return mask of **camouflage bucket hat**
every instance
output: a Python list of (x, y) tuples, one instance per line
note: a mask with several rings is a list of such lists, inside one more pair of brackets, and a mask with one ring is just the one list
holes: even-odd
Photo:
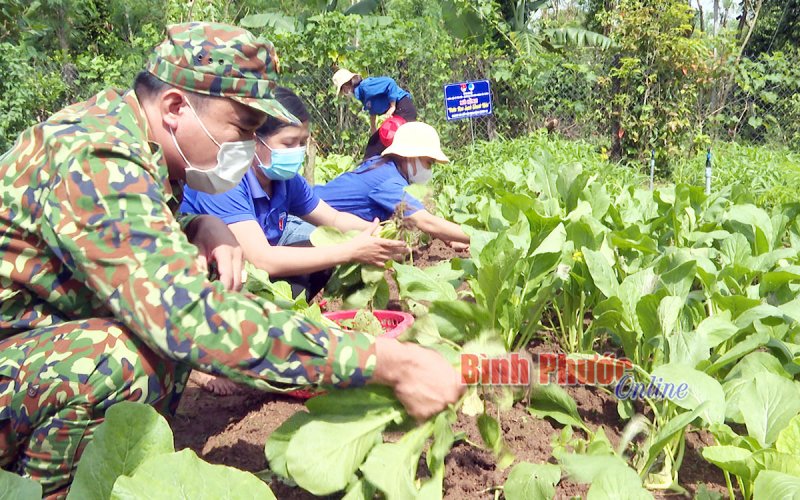
[(226, 97), (289, 123), (300, 122), (274, 98), (271, 91), (277, 86), (278, 59), (272, 43), (238, 27), (216, 23), (193, 22), (171, 25), (167, 29), (167, 39), (155, 48), (148, 62), (147, 71), (166, 83), (182, 89), (206, 95)]

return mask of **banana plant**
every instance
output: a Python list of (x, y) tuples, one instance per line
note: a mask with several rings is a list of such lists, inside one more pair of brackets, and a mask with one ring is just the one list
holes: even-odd
[(297, 15), (289, 15), (279, 11), (267, 11), (246, 16), (241, 19), (240, 24), (247, 28), (270, 28), (274, 34), (292, 34), (302, 32), (307, 20), (316, 15), (333, 12), (341, 10), (344, 15), (354, 15), (369, 16), (380, 12), (383, 7), (383, 0), (362, 0), (345, 8), (339, 8), (339, 0), (317, 0), (305, 3), (309, 4), (306, 10)]
[(532, 56), (547, 51), (556, 51), (563, 47), (590, 47), (602, 50), (613, 49), (616, 45), (611, 39), (599, 33), (576, 27), (552, 28), (540, 28), (539, 20), (544, 9), (549, 6), (551, 0), (518, 0), (511, 2), (506, 2), (501, 6), (475, 0), (442, 0), (442, 10), (444, 24), (452, 36), (459, 38), (476, 38), (480, 40), (496, 37), (504, 39), (519, 56)]

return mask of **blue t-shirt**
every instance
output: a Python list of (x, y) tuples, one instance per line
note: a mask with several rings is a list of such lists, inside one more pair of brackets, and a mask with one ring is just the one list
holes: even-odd
[(388, 111), (391, 101), (398, 101), (404, 97), (409, 96), (410, 93), (398, 86), (394, 79), (388, 77), (369, 77), (362, 80), (360, 84), (355, 88), (354, 93), (355, 97), (363, 103), (363, 109), (373, 115), (381, 115)]
[[(337, 210), (353, 214), (363, 219), (370, 221), (377, 217), (382, 221), (389, 219), (393, 214), (397, 206), (401, 201), (405, 201), (407, 205), (404, 215), (408, 216), (425, 207), (419, 201), (403, 190), (410, 184), (400, 173), (393, 161), (380, 157), (374, 157), (367, 160), (354, 170), (341, 175), (324, 185), (315, 186), (314, 190), (316, 195)], [(386, 161), (381, 165), (371, 169), (377, 161)]]
[(238, 185), (229, 191), (214, 195), (197, 191), (185, 186), (184, 191), (184, 198), (180, 208), (180, 212), (196, 214), (208, 214), (216, 216), (227, 224), (250, 220), (255, 220), (261, 227), (270, 244), (276, 245), (284, 230), (288, 214), (304, 216), (313, 211), (319, 203), (319, 199), (302, 176), (298, 175), (286, 181), (272, 181), (273, 196), (269, 197), (260, 184), (252, 167)]

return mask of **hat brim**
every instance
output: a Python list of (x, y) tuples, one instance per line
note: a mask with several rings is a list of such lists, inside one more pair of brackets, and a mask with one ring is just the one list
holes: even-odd
[(411, 148), (395, 147), (394, 142), (380, 154), (383, 156), (391, 154), (407, 158), (420, 157), (427, 157), (441, 163), (447, 163), (451, 160), (439, 149), (439, 150), (423, 148)]
[(351, 78), (344, 82), (338, 85), (337, 92), (337, 96), (341, 96), (342, 94), (342, 87), (346, 84), (351, 82), (352, 80), (352, 76)]
[(250, 108), (276, 118), (286, 123), (294, 125), (301, 125), (301, 121), (292, 114), (277, 100), (269, 98), (260, 98), (237, 96), (225, 96)]
[(350, 72), (346, 72), (348, 73), (343, 73), (348, 76), (347, 77), (347, 78), (337, 85), (337, 95), (341, 95), (342, 93), (342, 87), (346, 84), (352, 82), (352, 79), (356, 76), (358, 76), (358, 74)]

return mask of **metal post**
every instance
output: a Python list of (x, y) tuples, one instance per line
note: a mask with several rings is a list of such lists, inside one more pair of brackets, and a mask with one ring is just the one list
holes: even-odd
[(707, 151), (707, 154), (705, 170), (705, 194), (709, 195), (711, 192), (711, 178), (712, 174), (711, 153), (711, 148), (709, 147)]
[(474, 131), (473, 119), (472, 118), (468, 118), (470, 125), (471, 136), (472, 140), (472, 145), (474, 149), (475, 138)]
[(651, 149), (650, 171), (650, 190), (652, 191), (654, 188), (654, 182), (655, 160), (655, 149)]

